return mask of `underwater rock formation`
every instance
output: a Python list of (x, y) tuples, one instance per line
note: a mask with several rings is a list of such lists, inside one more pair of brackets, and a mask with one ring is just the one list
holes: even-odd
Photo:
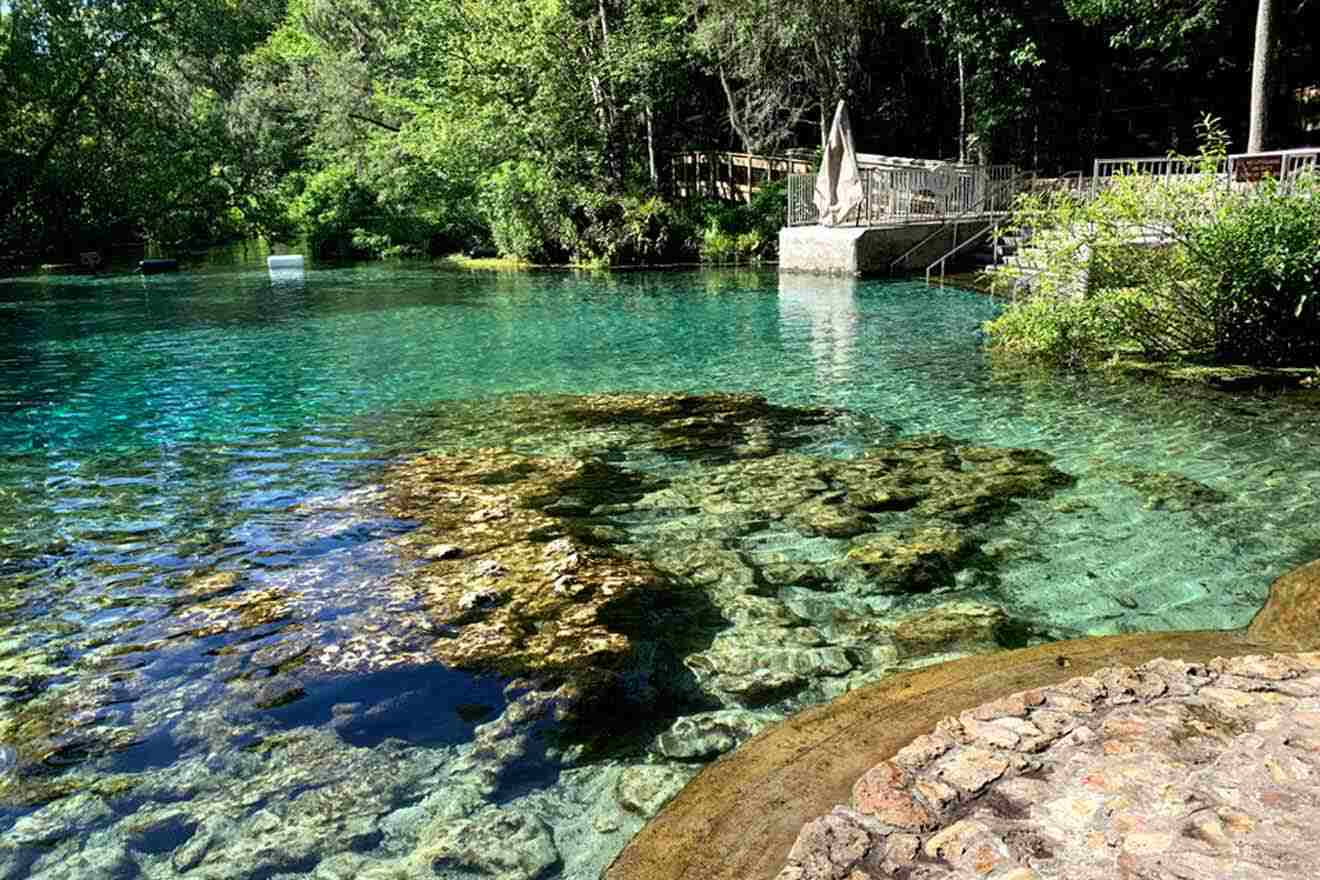
[[(14, 768), (0, 777), (3, 803), (30, 811), (21, 842), (0, 843), (0, 875), (58, 876), (63, 864), (112, 873), (135, 864), (146, 877), (308, 874), (361, 878), (423, 875), (538, 877), (560, 869), (573, 876), (596, 876), (607, 858), (706, 762), (807, 703), (827, 699), (901, 668), (995, 647), (1012, 621), (973, 585), (994, 584), (996, 525), (1024, 499), (1044, 498), (1072, 481), (1039, 452), (975, 447), (936, 435), (897, 440), (892, 427), (838, 410), (774, 406), (752, 395), (534, 396), (446, 404), (429, 416), (421, 452), (379, 471), (376, 484), (308, 504), (307, 529), (288, 542), (312, 558), (236, 572), (217, 562), (173, 577), (161, 593), (165, 613), (140, 644), (110, 643), (79, 656), (79, 676), (58, 677), (70, 664), (27, 645), (0, 657), (1, 743), (15, 747)], [(360, 704), (334, 701), (336, 688), (360, 694), (407, 675), (448, 675), (488, 682), (453, 669), (501, 676), (443, 743), (413, 746), (404, 738), (369, 741), (378, 719), (426, 714), (436, 697), (424, 692)], [(117, 750), (147, 740), (187, 755), (162, 768), (109, 773)], [(526, 779), (530, 768), (547, 768), (576, 801), (567, 805)], [(352, 529), (372, 536), (353, 550), (359, 567), (326, 548)], [(86, 826), (62, 807), (68, 801), (98, 819)], [(49, 769), (62, 761), (101, 777)]]
[(475, 450), (464, 456), (428, 455), (414, 459), (389, 473), (389, 483), (395, 490), (392, 513), (422, 523), (426, 535), (461, 549), (461, 554), (424, 552), (425, 563), (410, 579), (436, 624), (449, 629), (433, 646), (435, 657), (453, 668), (492, 668), (512, 675), (561, 672), (588, 667), (613, 667), (632, 649), (629, 641), (609, 620), (611, 614), (624, 615), (635, 593), (667, 587), (657, 572), (644, 562), (628, 559), (569, 536), (549, 508), (561, 505), (571, 486), (584, 493), (596, 486), (609, 493), (631, 478), (616, 468), (593, 461), (537, 458), (501, 450)]
[[(449, 666), (543, 676), (580, 675), (627, 668), (639, 647), (668, 670), (651, 681), (683, 700), (751, 708), (797, 695), (819, 700), (888, 669), (901, 651), (884, 626), (837, 626), (840, 620), (886, 616), (887, 598), (951, 587), (964, 567), (993, 565), (979, 550), (988, 528), (1023, 498), (1043, 498), (1073, 481), (1040, 452), (971, 446), (934, 434), (879, 445), (892, 432), (835, 410), (780, 408), (752, 395), (616, 395), (511, 397), (472, 411), (462, 403), (435, 414), (427, 426), (429, 442), (441, 447), (386, 472), (390, 514), (421, 526), (404, 540), (419, 564), (395, 589), (413, 596), (437, 634), (431, 654)], [(944, 652), (988, 647), (983, 626), (964, 641), (957, 627), (926, 642)], [(852, 438), (856, 454), (848, 459), (822, 453), (841, 433)], [(921, 638), (909, 638), (901, 653), (912, 657)], [(822, 594), (819, 603), (801, 601), (803, 591)]]
[(1174, 472), (1148, 471), (1099, 459), (1092, 459), (1092, 474), (1109, 478), (1135, 491), (1142, 496), (1149, 510), (1185, 511), (1223, 503), (1230, 498), (1227, 494), (1190, 478)]
[(899, 619), (893, 626), (892, 634), (902, 656), (920, 656), (954, 648), (991, 650), (1002, 641), (1002, 630), (1008, 623), (1008, 616), (1001, 608), (987, 604), (954, 600)]

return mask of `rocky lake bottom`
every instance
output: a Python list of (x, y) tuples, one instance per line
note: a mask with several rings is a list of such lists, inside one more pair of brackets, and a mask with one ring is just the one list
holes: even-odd
[(896, 282), (846, 282), (752, 273), (474, 276), (403, 268), (314, 268), (294, 281), (228, 265), (161, 278), (62, 278), (0, 282), (0, 718), (0, 878), (480, 878), (593, 880), (651, 815), (707, 763), (792, 713), (894, 673), (954, 658), (1089, 634), (1243, 627), (1259, 607), (1272, 578), (1320, 553), (1320, 409), (1314, 391), (1236, 395), (1091, 375), (1027, 376), (986, 359), (975, 332), (997, 306), (974, 294)]
[[(938, 434), (901, 436), (895, 427), (841, 408), (780, 406), (748, 394), (527, 395), (445, 404), (421, 416), (427, 449), (381, 465), (364, 486), (300, 503), (298, 546), (325, 545), (346, 534), (371, 535), (348, 554), (330, 550), (271, 576), (222, 562), (177, 580), (150, 620), (128, 618), (119, 627), (137, 636), (80, 646), (76, 663), (64, 665), (59, 641), (5, 655), (0, 740), (6, 747), (0, 798), (12, 821), (0, 844), (0, 877), (22, 877), (595, 877), (635, 831), (706, 762), (795, 711), (901, 669), (1077, 634), (1041, 618), (1003, 587), (1001, 571), (1034, 556), (1033, 523), (1086, 517), (1093, 507), (1047, 453), (975, 444)], [(1214, 511), (1229, 495), (1183, 476), (1097, 462), (1094, 471), (1142, 507), (1181, 516)], [(1111, 598), (1117, 613), (1142, 607), (1136, 584)]]

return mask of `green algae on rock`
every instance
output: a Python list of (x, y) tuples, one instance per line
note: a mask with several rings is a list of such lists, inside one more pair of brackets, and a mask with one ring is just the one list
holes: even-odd
[(874, 534), (855, 544), (847, 553), (846, 560), (860, 567), (879, 592), (925, 591), (951, 580), (958, 565), (970, 556), (974, 546), (967, 536), (956, 529), (947, 527), (924, 527), (910, 534)]
[[(830, 697), (904, 665), (991, 646), (998, 623), (992, 612), (964, 626), (904, 626), (921, 591), (951, 586), (960, 567), (992, 565), (980, 549), (992, 524), (1020, 498), (1044, 496), (1070, 480), (1037, 452), (970, 447), (936, 435), (893, 442), (893, 429), (837, 410), (778, 407), (751, 395), (639, 395), (515, 397), (448, 407), (432, 416), (429, 452), (385, 469), (381, 483), (318, 503), (345, 515), (307, 528), (315, 540), (386, 513), (416, 526), (379, 542), (379, 551), (408, 560), (403, 569), (363, 584), (360, 606), (323, 618), (314, 580), (335, 561), (307, 566), (297, 582), (263, 572), (202, 568), (176, 581), (159, 638), (140, 644), (87, 649), (70, 680), (68, 663), (15, 643), (3, 660), (30, 677), (3, 682), (15, 698), (0, 718), (0, 741), (15, 744), (18, 767), (6, 779), (3, 797), (12, 804), (42, 803), (84, 790), (66, 775), (38, 779), (25, 768), (99, 761), (158, 732), (220, 750), (247, 745), (266, 715), (314, 691), (318, 678), (432, 664), (530, 677), (557, 705), (582, 707), (589, 726), (597, 705), (619, 697), (652, 720), (633, 745), (656, 760), (704, 761), (798, 704)], [(150, 680), (136, 669), (170, 647), (218, 639), (208, 661), (212, 675), (183, 692), (139, 693)], [(472, 754), (482, 767), (497, 768), (525, 751), (533, 717), (512, 708), (475, 741)], [(230, 835), (221, 825), (201, 823), (181, 860), (209, 863), (210, 841)], [(215, 678), (223, 683), (223, 711), (197, 711), (215, 695)], [(854, 458), (833, 457), (839, 436), (847, 436)], [(114, 708), (126, 693), (134, 700), (131, 716)], [(706, 712), (706, 723), (676, 723), (691, 712)]]
[(981, 603), (954, 600), (904, 617), (893, 623), (893, 638), (902, 656), (923, 656), (957, 647), (965, 650), (979, 648), (991, 650), (1001, 646), (1005, 628), (1009, 623), (1007, 614), (1001, 608)]
[(592, 461), (531, 457), (503, 450), (472, 450), (466, 456), (424, 455), (391, 470), (388, 481), (395, 490), (392, 513), (422, 523), (427, 535), (461, 549), (461, 554), (432, 555), (410, 580), (436, 624), (450, 628), (450, 634), (434, 641), (435, 658), (455, 668), (495, 668), (509, 674), (566, 672), (577, 668), (617, 666), (632, 648), (627, 637), (614, 626), (638, 592), (666, 589), (666, 583), (650, 565), (574, 539), (545, 508), (545, 498), (563, 497), (560, 490), (573, 483), (608, 486), (629, 481), (628, 475)]
[(1094, 459), (1092, 474), (1112, 479), (1140, 494), (1144, 499), (1147, 508), (1155, 510), (1184, 511), (1225, 502), (1230, 498), (1227, 494), (1183, 475), (1171, 472), (1147, 471), (1112, 462)]
[[(900, 656), (892, 632), (882, 626), (854, 626), (846, 637), (835, 625), (841, 609), (867, 597), (899, 596), (953, 586), (961, 568), (992, 564), (979, 550), (987, 529), (1023, 498), (1043, 498), (1072, 481), (1041, 452), (966, 445), (939, 435), (924, 435), (882, 445), (890, 429), (855, 421), (844, 411), (779, 407), (751, 395), (612, 394), (505, 398), (474, 411), (462, 403), (431, 415), (426, 443), (438, 449), (388, 470), (389, 513), (422, 526), (405, 540), (419, 564), (395, 589), (412, 593), (437, 634), (430, 653), (449, 666), (546, 676), (626, 670), (639, 646), (672, 658), (652, 682), (680, 701), (752, 708), (799, 694), (816, 700), (888, 669)], [(845, 422), (859, 455), (843, 459), (807, 451)], [(960, 643), (957, 628), (933, 643), (943, 652), (986, 647), (982, 629)], [(826, 594), (819, 603), (793, 604), (803, 590)], [(883, 614), (882, 605), (844, 611), (855, 618)], [(508, 447), (475, 445), (499, 439)]]
[[(680, 460), (711, 460), (763, 456), (799, 446), (811, 437), (812, 429), (828, 425), (839, 427), (841, 411), (824, 408), (794, 408), (769, 404), (763, 396), (748, 394), (619, 393), (583, 395), (512, 395), (491, 401), (450, 401), (427, 417), (426, 435), (433, 448), (504, 447), (550, 455), (623, 455), (639, 449), (658, 451)], [(849, 414), (847, 420), (864, 421), (873, 431), (876, 425)]]

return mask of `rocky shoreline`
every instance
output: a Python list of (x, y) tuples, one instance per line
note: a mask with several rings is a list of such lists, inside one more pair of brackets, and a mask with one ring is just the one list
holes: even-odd
[(850, 802), (805, 825), (777, 880), (869, 880), (875, 878), (985, 877), (1000, 880), (1097, 880), (1122, 876), (1186, 878), (1249, 876), (1308, 879), (1320, 873), (1320, 854), (1305, 842), (1320, 824), (1320, 804), (1312, 784), (1320, 765), (1320, 653), (1219, 658), (1205, 665), (1160, 659), (1132, 668), (1108, 668), (1049, 687), (1018, 692), (947, 718), (856, 780)]
[[(1239, 631), (1140, 634), (1083, 639), (950, 662), (888, 679), (796, 716), (708, 768), (632, 841), (606, 873), (607, 880), (652, 879), (877, 880), (881, 878), (1041, 878), (1315, 876), (1313, 849), (1301, 842), (1320, 825), (1320, 804), (1313, 792), (1320, 699), (1320, 567), (1320, 559), (1277, 578), (1251, 625)], [(700, 838), (706, 849), (685, 849)]]

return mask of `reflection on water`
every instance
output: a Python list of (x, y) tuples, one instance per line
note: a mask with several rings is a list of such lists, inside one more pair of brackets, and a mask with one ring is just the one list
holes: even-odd
[[(455, 634), (429, 617), (425, 558), (416, 522), (391, 516), (382, 473), (419, 449), (487, 446), (647, 473), (644, 497), (596, 514), (579, 486), (543, 503), (585, 523), (581, 534), (645, 557), (716, 603), (722, 634), (699, 653), (755, 667), (764, 658), (813, 656), (811, 694), (848, 686), (853, 675), (911, 661), (890, 631), (911, 613), (1021, 622), (1032, 639), (1142, 629), (1242, 626), (1277, 573), (1320, 551), (1320, 412), (1313, 395), (1227, 396), (1089, 376), (1006, 373), (978, 350), (978, 326), (996, 310), (986, 297), (917, 285), (754, 273), (461, 274), (419, 266), (309, 267), (296, 277), (268, 271), (257, 253), (175, 275), (23, 279), (0, 285), (0, 852), (0, 876), (369, 876), (368, 870), (423, 876), (592, 877), (714, 743), (729, 745), (792, 709), (792, 700), (681, 707), (705, 737), (669, 736), (581, 719), (567, 732), (575, 696), (564, 682), (455, 672), (432, 662), (434, 644)], [(861, 596), (848, 554), (862, 525), (874, 558), (909, 538), (901, 497), (842, 498), (837, 469), (820, 463), (931, 432), (980, 445), (1041, 449), (1067, 477), (1040, 491), (1018, 478), (1015, 499), (969, 533), (947, 508), (923, 514), (921, 538), (949, 544), (958, 563), (932, 594)], [(842, 407), (789, 446), (752, 427), (716, 459), (699, 462), (684, 437), (722, 437), (719, 420), (680, 414), (639, 452), (638, 422), (563, 420), (548, 395), (658, 390), (756, 392), (785, 407)], [(983, 508), (974, 473), (989, 453), (926, 440), (922, 481), (958, 486)], [(619, 680), (636, 695), (651, 693), (665, 657), (656, 649)], [(469, 607), (500, 600), (496, 582), (480, 582)], [(581, 733), (592, 726), (612, 731), (606, 744)]]
[(296, 290), (302, 290), (305, 284), (305, 271), (303, 267), (281, 267), (268, 269), (272, 289), (286, 288)]
[(806, 325), (810, 336), (810, 349), (816, 365), (817, 381), (821, 386), (841, 390), (855, 382), (853, 353), (857, 338), (860, 315), (856, 300), (858, 280), (852, 277), (820, 278), (790, 273), (780, 274), (778, 296), (781, 319), (788, 328), (789, 335), (793, 335), (794, 325)]

